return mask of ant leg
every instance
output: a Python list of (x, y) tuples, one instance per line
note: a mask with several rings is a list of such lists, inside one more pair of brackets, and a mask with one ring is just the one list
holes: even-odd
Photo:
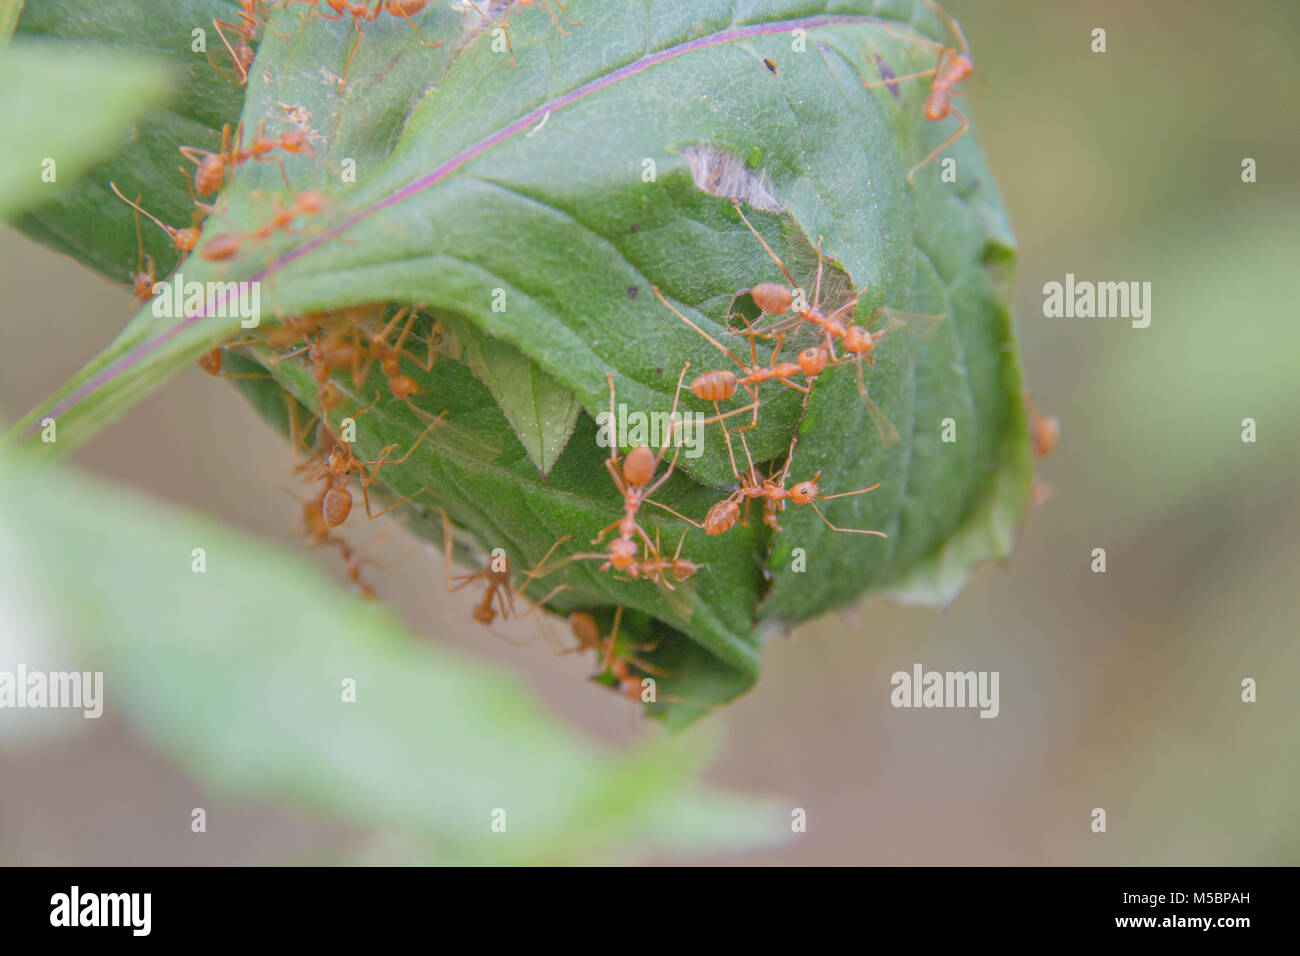
[(739, 200), (733, 199), (732, 203), (737, 213), (751, 232), (758, 240), (769, 256), (779, 267), (790, 284), (791, 288), (797, 288), (798, 284), (794, 279), (782, 261), (775, 253), (761, 235), (745, 216), (741, 209)]
[(647, 499), (644, 503), (653, 505), (667, 512), (699, 529), (703, 529), (704, 525), (676, 511), (670, 507), (653, 500)]
[(960, 120), (960, 125), (957, 131), (942, 143), (925, 158), (910, 170), (907, 178), (909, 185), (915, 185), (915, 173), (934, 159), (948, 147), (968, 131), (970, 125), (967, 118), (957, 107), (951, 107), (950, 112)]
[(926, 0), (927, 4), (941, 20), (943, 20), (958, 40), (964, 53), (970, 56), (970, 48), (959, 22), (933, 0)]
[(265, 157), (255, 157), (258, 162), (265, 162), (272, 161), (278, 164), (282, 177), (287, 189), (292, 191), (292, 187), (287, 177), (287, 173), (282, 158), (273, 154)]
[(372, 520), (376, 519), (391, 511), (415, 497), (422, 492), (428, 492), (433, 495), (432, 489), (425, 486), (410, 494), (405, 496), (377, 513), (371, 513), (370, 504), (368, 500), (368, 484), (363, 481), (362, 486), (363, 496), (367, 517)]
[[(402, 457), (398, 459), (387, 460), (387, 453), (396, 445), (391, 445), (386, 448), (378, 460), (359, 463), (366, 466), (373, 466), (369, 481), (373, 481), (380, 468), (404, 463), (416, 449), (433, 428), (438, 425), (447, 413), (444, 411), (428, 425)], [(355, 414), (354, 418), (370, 408), (369, 404), (363, 411)]]
[(666, 482), (673, 472), (677, 460), (681, 450), (681, 446), (676, 446), (674, 453), (670, 460), (670, 464), (664, 473), (650, 485), (646, 487), (643, 493), (643, 500), (647, 499), (660, 487)]
[[(445, 559), (444, 570), (446, 585), (448, 593), (453, 593), (482, 578), (482, 571), (452, 576), (451, 571), (453, 560), (453, 546), (452, 523), (444, 508), (439, 508), (442, 520), (444, 532)], [(460, 582), (454, 585), (452, 581)]]
[(729, 349), (710, 335), (670, 303), (663, 295), (657, 287), (652, 286), (653, 293), (682, 321), (734, 361), (740, 367), (744, 373), (748, 374), (749, 368)]
[(212, 22), (226, 48), (232, 57), (232, 61), (241, 77), (237, 79), (238, 84), (242, 86), (246, 84), (248, 79), (248, 74), (235, 50), (231, 45), (222, 27), (228, 27), (234, 30), (240, 30), (239, 25), (214, 18)]
[(896, 85), (904, 81), (927, 76), (933, 76), (938, 72), (938, 68), (937, 67), (913, 73), (870, 82), (863, 79), (863, 83), (864, 87), (869, 89), (884, 86), (891, 86)]
[[(536, 602), (529, 602), (531, 606), (528, 611), (521, 614), (514, 612), (515, 619), (520, 620), (527, 618), (547, 603), (558, 594), (570, 589), (569, 584), (560, 584), (553, 588), (545, 595)], [(549, 639), (546, 643), (550, 644)]]
[[(551, 6), (552, 0), (545, 0), (553, 25), (564, 35), (570, 35), (563, 28), (556, 17)], [(559, 7), (566, 20), (573, 25), (581, 25), (582, 21), (578, 21), (571, 18), (568, 14), (560, 0), (554, 0), (555, 5)]]
[(406, 20), (424, 45), (431, 48), (443, 45), (443, 41), (439, 41), (431, 43), (425, 39), (423, 35), (410, 16), (404, 9), (398, 9), (397, 14)]
[(849, 533), (853, 533), (876, 536), (883, 538), (889, 537), (883, 532), (872, 530), (852, 529), (842, 528), (833, 524), (828, 520), (817, 506), (816, 501), (809, 502), (827, 527), (834, 531)]
[(601, 673), (608, 672), (613, 661), (615, 649), (623, 611), (623, 605), (619, 605), (616, 610), (615, 616), (610, 636), (606, 639), (606, 652)]
[(818, 262), (814, 288), (813, 308), (820, 308), (820, 301), (821, 286), (824, 264), (824, 259), (822, 249), (823, 237), (819, 235), (817, 245)]
[[(525, 577), (519, 588), (521, 595), (533, 581), (543, 576), (540, 572), (556, 549), (571, 536), (566, 534), (555, 541), (545, 554), (542, 559)], [(567, 585), (553, 591), (548, 597), (552, 596)]]

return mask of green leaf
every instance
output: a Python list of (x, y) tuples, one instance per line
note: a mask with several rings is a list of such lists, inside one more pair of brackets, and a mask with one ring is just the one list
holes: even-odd
[(472, 371), (488, 388), (544, 480), (571, 436), (582, 406), (572, 391), (558, 383), (517, 350), (497, 340), (462, 326), (464, 358)]
[(77, 177), (112, 149), (112, 140), (126, 129), (133, 117), (163, 99), (167, 74), (159, 61), (69, 44), (23, 42), (8, 46), (0, 60), (0, 89), (11, 91), (0, 100), (0, 125), (6, 132), (0, 144), (0, 218), (6, 218), (23, 209), (65, 199)]
[[(778, 472), (796, 435), (789, 484), (820, 474), (823, 495), (880, 489), (819, 504), (840, 528), (884, 530), (888, 539), (832, 532), (810, 507), (787, 506), (775, 535), (757, 519), (714, 538), (663, 512), (644, 507), (638, 520), (668, 555), (686, 531), (682, 554), (706, 567), (675, 591), (616, 577), (585, 558), (534, 584), (533, 596), (567, 582), (554, 608), (611, 611), (618, 603), (646, 613), (639, 639), (668, 628), (654, 653), (669, 711), (693, 712), (737, 694), (757, 677), (762, 635), (880, 591), (938, 604), (952, 599), (975, 562), (1008, 553), (1032, 476), (1008, 295), (1015, 243), (973, 130), (944, 152), (956, 162), (956, 182), (942, 183), (935, 163), (908, 187), (907, 170), (951, 134), (955, 122), (924, 119), (925, 80), (868, 89), (863, 82), (929, 68), (946, 26), (917, 3), (775, 2), (739, 15), (731, 3), (651, 3), (643, 10), (578, 0), (565, 7), (582, 25), (556, 31), (540, 4), (511, 12), (516, 64), (447, 8), (431, 6), (416, 22), (432, 49), (403, 21), (370, 23), (358, 42), (351, 23), (283, 17), (260, 45), (245, 125), (284, 129), (281, 102), (310, 113), (318, 155), (285, 160), (294, 189), (324, 189), (329, 209), (222, 262), (187, 261), (186, 279), (262, 282), (264, 311), (290, 317), (374, 302), (422, 303), (416, 339), (432, 337), (436, 322), (460, 321), (499, 344), (473, 360), (488, 389), (455, 357), (440, 359), (431, 373), (403, 365), (421, 388), (410, 404), (389, 399), (380, 375), (358, 385), (337, 373), (348, 411), (369, 405), (357, 446), (372, 458), (390, 443), (408, 451), (431, 419), (446, 417), (400, 467), (384, 468), (379, 481), (393, 495), (419, 494), (402, 512), (416, 532), (438, 541), (443, 509), (484, 547), (505, 546), (516, 568), (532, 568), (566, 534), (561, 554), (599, 550), (591, 541), (623, 512), (591, 417), (608, 407), (607, 373), (628, 412), (667, 412), (683, 370), (735, 369), (734, 363), (658, 301), (654, 289), (748, 364), (773, 360), (766, 343), (753, 358), (728, 323), (740, 289), (784, 278), (727, 198), (742, 195), (748, 217), (806, 290), (813, 288), (818, 246), (860, 294), (855, 319), (866, 324), (878, 307), (944, 317), (928, 340), (893, 334), (880, 342), (864, 382), (902, 439), (884, 449), (851, 364), (822, 372), (805, 406), (797, 391), (765, 385), (759, 425), (744, 435), (760, 473)], [(47, 413), (60, 418), (60, 449), (83, 440), (186, 362), (241, 332), (236, 318), (165, 320), (142, 313), (104, 355), (22, 423), (21, 434)], [(736, 482), (719, 425), (707, 428), (701, 455), (685, 454), (655, 500), (698, 522)], [(267, 220), (281, 172), (273, 164), (249, 164), (234, 175), (204, 233), (250, 234)], [(586, 408), (543, 482), (536, 471), (562, 442), (532, 426), (544, 417), (518, 369), (523, 358)], [(309, 367), (253, 351), (298, 401), (314, 406), (318, 392)], [(810, 329), (784, 343), (783, 359), (818, 340)], [(682, 391), (683, 410), (712, 414), (714, 407)]]
[[(0, 462), (0, 496), (24, 506), (0, 510), (0, 604), (27, 613), (26, 631), (55, 630), (84, 663), (79, 668), (103, 671), (104, 714), (129, 721), (135, 731), (207, 786), (231, 796), (274, 800), (400, 836), (404, 862), (580, 862), (630, 844), (695, 853), (773, 843), (788, 829), (765, 802), (701, 791), (693, 781), (709, 749), (704, 738), (661, 742), (617, 756), (563, 727), (517, 682), (411, 636), (378, 604), (343, 593), (317, 568), (211, 521), (70, 474), (10, 461)], [(12, 660), (0, 644), (0, 669), (66, 670), (63, 652), (48, 640)], [(505, 835), (490, 828), (496, 807), (508, 813)], [(192, 571), (195, 548), (204, 548), (205, 572)], [(355, 702), (343, 699), (347, 681), (355, 682)]]

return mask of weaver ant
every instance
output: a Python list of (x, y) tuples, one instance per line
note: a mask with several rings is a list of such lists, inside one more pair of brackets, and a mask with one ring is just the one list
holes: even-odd
[[(577, 644), (563, 653), (572, 653), (593, 650), (597, 652), (601, 667), (598, 676), (608, 672), (615, 678), (620, 694), (634, 700), (641, 700), (643, 693), (642, 679), (632, 675), (629, 665), (649, 674), (662, 676), (663, 672), (642, 659), (630, 654), (618, 655), (616, 649), (624, 607), (620, 604), (616, 609), (610, 635), (604, 636), (594, 617), (587, 612), (575, 612), (568, 617), (570, 627)], [(632, 651), (643, 652), (654, 650), (661, 641), (656, 640), (653, 644), (632, 646)]]
[(181, 229), (177, 229), (166, 224), (123, 195), (114, 182), (110, 181), (109, 185), (113, 192), (124, 202), (159, 226), (168, 236), (174, 248), (183, 253), (190, 253), (198, 244), (201, 230), (196, 226)]
[[(778, 352), (788, 333), (802, 322), (811, 323), (822, 332), (825, 344), (821, 354), (808, 348), (799, 356), (801, 369), (816, 369), (808, 378), (813, 377), (826, 367), (856, 361), (859, 395), (886, 447), (899, 439), (897, 429), (867, 392), (862, 363), (875, 364), (868, 354), (888, 333), (903, 328), (919, 328), (918, 335), (924, 337), (932, 333), (934, 324), (942, 320), (944, 315), (923, 315), (882, 307), (875, 310), (862, 325), (845, 322), (857, 308), (860, 295), (849, 290), (849, 299), (828, 314), (822, 309), (822, 286), (825, 258), (822, 251), (822, 237), (817, 242), (817, 266), (812, 304), (805, 301), (787, 267), (745, 215), (738, 202), (733, 201), (736, 212), (789, 282), (792, 289), (776, 283), (762, 283), (748, 290), (756, 306), (767, 316), (775, 317), (777, 321), (758, 328), (746, 324), (751, 343), (755, 335), (776, 338)], [(868, 328), (881, 315), (887, 318), (886, 325), (873, 332)], [(841, 359), (834, 354), (837, 341), (851, 358)]]
[[(373, 520), (394, 509), (422, 492), (431, 490), (425, 487), (405, 496), (377, 513), (372, 513), (367, 491), (382, 468), (404, 463), (433, 428), (441, 422), (445, 412), (432, 421), (417, 438), (401, 458), (389, 460), (388, 456), (397, 445), (387, 445), (376, 460), (363, 461), (356, 458), (349, 442), (337, 435), (321, 469), (312, 479), (324, 481), (324, 492), (320, 499), (320, 509), (326, 526), (331, 529), (343, 523), (350, 513), (353, 501), (348, 485), (354, 473), (360, 480), (367, 517)], [(351, 417), (355, 418), (363, 414), (379, 399), (377, 394), (370, 404)]]
[(196, 363), (201, 370), (212, 376), (239, 379), (271, 379), (272, 375), (256, 373), (231, 373), (223, 370), (224, 361), (223, 356), (224, 349), (246, 345), (260, 343), (258, 339), (233, 342), (214, 348), (199, 358)]
[[(795, 362), (777, 362), (785, 337), (781, 335), (773, 350), (768, 367), (759, 365), (754, 336), (749, 335), (753, 365), (747, 365), (729, 349), (718, 341), (669, 302), (657, 287), (652, 287), (655, 295), (683, 322), (734, 361), (741, 370), (741, 377), (727, 370), (713, 370), (696, 377), (690, 385), (690, 390), (696, 397), (713, 403), (718, 417), (724, 417), (718, 403), (733, 397), (738, 387), (746, 388), (753, 400), (751, 405), (726, 414), (735, 414), (752, 409), (753, 417), (750, 423), (735, 430), (742, 431), (756, 426), (761, 402), (757, 389), (758, 384), (773, 380), (808, 395), (812, 381), (827, 366), (830, 356), (823, 347), (811, 347), (801, 351)], [(723, 428), (733, 472), (736, 465), (729, 432)], [(801, 374), (809, 384), (802, 385), (792, 379)]]
[[(820, 470), (810, 479), (796, 484), (789, 489), (785, 487), (798, 438), (793, 438), (783, 467), (777, 476), (759, 480), (743, 432), (740, 436), (748, 464), (746, 475), (735, 474), (741, 486), (729, 496), (711, 507), (703, 525), (693, 522), (711, 535), (724, 533), (738, 522), (746, 525), (749, 500), (762, 498), (764, 502), (764, 523), (775, 532), (780, 530), (778, 517), (788, 500), (797, 505), (810, 505), (829, 529), (836, 531), (886, 537), (883, 531), (843, 528), (830, 523), (816, 502), (868, 493), (880, 487), (879, 483), (861, 490), (827, 495), (819, 493)], [(745, 502), (745, 518), (741, 520), (741, 500)]]
[[(404, 354), (418, 367), (427, 373), (433, 370), (435, 337), (431, 332), (427, 340), (428, 352), (425, 363), (421, 363), (412, 355), (403, 350), (418, 313), (415, 306), (407, 306), (398, 310), (388, 323), (373, 333), (366, 332), (369, 343), (368, 357), (364, 367), (354, 373), (354, 382), (360, 385), (368, 373), (371, 362), (378, 360), (390, 392), (394, 398), (406, 401), (419, 392), (418, 385), (413, 378), (400, 372), (400, 359)], [(396, 328), (403, 318), (407, 319), (394, 345), (388, 345), (388, 337)]]
[(292, 154), (316, 156), (305, 132), (298, 129), (282, 131), (278, 137), (270, 138), (265, 135), (265, 118), (258, 125), (251, 143), (246, 148), (239, 145), (242, 138), (242, 125), (235, 127), (234, 132), (228, 123), (223, 126), (221, 148), (215, 152), (184, 146), (178, 147), (182, 156), (196, 166), (193, 178), (192, 197), (203, 196), (218, 192), (225, 184), (228, 171), (249, 160), (260, 162), (274, 161), (278, 164), (286, 187), (290, 185), (282, 159), (272, 154), (277, 148)]
[(242, 236), (232, 233), (221, 233), (212, 237), (205, 245), (200, 255), (205, 260), (220, 261), (232, 258), (246, 242), (265, 240), (278, 230), (292, 232), (292, 222), (299, 216), (317, 215), (327, 207), (327, 199), (323, 193), (313, 190), (306, 190), (297, 194), (292, 204), (285, 207), (279, 195), (273, 196), (273, 210), (271, 218), (267, 223), (250, 233)]
[(1058, 442), (1060, 431), (1060, 422), (1056, 416), (1046, 417), (1041, 414), (1029, 393), (1025, 392), (1024, 397), (1035, 454), (1039, 457), (1049, 457), (1053, 452)]
[[(930, 90), (924, 102), (923, 111), (927, 120), (940, 121), (954, 114), (960, 121), (959, 128), (920, 162), (909, 171), (907, 180), (910, 185), (915, 185), (915, 174), (969, 130), (969, 122), (966, 116), (951, 103), (952, 94), (961, 92), (954, 87), (970, 77), (974, 69), (969, 46), (959, 23), (932, 0), (926, 0), (927, 5), (945, 22), (960, 44), (960, 50), (935, 41), (913, 36), (903, 37), (908, 40), (918, 40), (939, 49), (936, 67), (914, 73), (886, 78), (875, 82), (862, 81), (867, 88), (886, 86), (892, 87), (906, 80), (927, 76), (933, 76)], [(890, 29), (896, 36), (904, 36)]]
[[(265, 18), (265, 0), (240, 0), (240, 11), (236, 14), (240, 22), (234, 23), (214, 18), (212, 22), (230, 55), (238, 74), (234, 79), (240, 87), (246, 85), (254, 54), (248, 42), (254, 38), (258, 25), (271, 29)], [(232, 47), (223, 27), (236, 32), (240, 39), (238, 47)], [(278, 36), (287, 38), (289, 34), (280, 34), (276, 32)]]
[[(453, 550), (452, 523), (444, 510), (442, 514), (445, 548), (445, 574), (448, 593), (453, 593), (481, 580), (485, 582), (483, 595), (471, 613), (476, 622), (490, 627), (499, 615), (503, 620), (526, 618), (548, 602), (557, 594), (569, 587), (565, 583), (554, 588), (521, 615), (515, 607), (516, 593), (522, 594), (532, 582), (540, 576), (541, 569), (554, 551), (568, 536), (564, 536), (555, 542), (535, 568), (527, 574), (517, 593), (511, 586), (511, 563), (503, 551), (493, 551), (482, 570), (452, 576)], [(551, 636), (543, 630), (549, 644)]]

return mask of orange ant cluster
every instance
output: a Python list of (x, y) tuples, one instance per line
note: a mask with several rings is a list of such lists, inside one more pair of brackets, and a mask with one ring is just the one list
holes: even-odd
[[(811, 301), (806, 300), (789, 271), (736, 203), (734, 209), (789, 282), (789, 286), (766, 282), (738, 292), (737, 297), (747, 293), (763, 316), (757, 324), (745, 319), (742, 334), (749, 338), (751, 360), (747, 363), (677, 308), (656, 288), (655, 295), (681, 321), (729, 358), (737, 369), (715, 369), (698, 374), (688, 385), (692, 395), (713, 405), (715, 414), (701, 423), (721, 422), (736, 488), (716, 503), (698, 521), (653, 498), (674, 473), (679, 449), (668, 455), (680, 397), (691, 364), (683, 364), (668, 421), (672, 423), (658, 450), (639, 444), (623, 455), (612, 440), (606, 468), (622, 503), (622, 516), (599, 531), (592, 543), (598, 544), (610, 538), (603, 551), (571, 554), (543, 573), (541, 564), (529, 577), (546, 575), (573, 561), (600, 560), (599, 570), (635, 580), (649, 580), (660, 588), (671, 607), (688, 619), (689, 615), (672, 594), (704, 566), (682, 556), (685, 530), (670, 558), (661, 549), (657, 531), (652, 538), (641, 522), (647, 504), (713, 536), (748, 522), (750, 502), (762, 500), (764, 524), (775, 531), (786, 505), (810, 506), (830, 531), (885, 538), (883, 531), (844, 527), (830, 521), (819, 503), (869, 493), (880, 484), (852, 491), (825, 494), (821, 486), (821, 472), (790, 484), (797, 438), (793, 438), (781, 464), (762, 475), (755, 464), (744, 432), (757, 426), (766, 386), (774, 382), (803, 394), (806, 402), (818, 377), (830, 368), (850, 363), (857, 366), (859, 393), (885, 444), (897, 439), (896, 431), (868, 393), (862, 367), (873, 364), (873, 351), (898, 328), (941, 321), (944, 316), (923, 316), (880, 307), (861, 325), (853, 320), (860, 296), (852, 290), (823, 301), (825, 262), (819, 239), (817, 268)], [(605, 659), (602, 673), (612, 674), (624, 694), (638, 699), (642, 682), (628, 668), (654, 673), (643, 661), (614, 654), (614, 635), (603, 639), (590, 615), (576, 614), (570, 618), (579, 645), (571, 650), (597, 649)], [(787, 340), (808, 331), (813, 339), (791, 362), (779, 359)], [(774, 341), (768, 363), (759, 363), (756, 340)], [(609, 374), (610, 422), (616, 421), (614, 380)], [(747, 402), (725, 411), (722, 405), (744, 390)], [(737, 465), (733, 436), (739, 439), (745, 462), (744, 469)], [(747, 416), (746, 423), (728, 428), (727, 418)]]

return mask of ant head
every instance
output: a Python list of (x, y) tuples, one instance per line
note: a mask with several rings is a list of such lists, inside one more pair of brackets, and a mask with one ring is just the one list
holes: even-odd
[(656, 456), (647, 446), (641, 445), (633, 448), (629, 451), (624, 461), (622, 469), (625, 480), (631, 485), (638, 486), (646, 485), (653, 479), (657, 463)]
[(760, 283), (750, 290), (751, 297), (760, 310), (769, 315), (780, 315), (789, 311), (793, 301), (792, 292), (787, 288), (777, 283)]
[(615, 538), (609, 546), (609, 560), (613, 567), (622, 571), (626, 571), (636, 563), (637, 549), (636, 543), (630, 539)]
[(812, 479), (795, 485), (790, 492), (792, 500), (799, 505), (805, 505), (816, 499), (819, 491), (818, 484), (821, 473), (820, 470)]
[(800, 369), (806, 377), (814, 377), (824, 370), (829, 359), (826, 349), (822, 347), (809, 347), (801, 352), (796, 359)]
[(845, 350), (855, 354), (862, 354), (872, 349), (874, 344), (872, 333), (860, 326), (852, 325), (846, 330), (843, 339)]
[(602, 637), (600, 630), (594, 618), (590, 614), (583, 612), (576, 612), (569, 615), (568, 621), (573, 634), (579, 643), (580, 648), (595, 648), (601, 643)]
[(327, 468), (330, 473), (336, 475), (346, 474), (350, 469), (350, 453), (341, 443), (335, 443), (327, 458)]
[(306, 135), (300, 130), (287, 130), (281, 133), (280, 144), (283, 150), (293, 153), (311, 153), (312, 149)]
[(963, 52), (957, 54), (953, 57), (952, 64), (950, 68), (953, 82), (960, 82), (972, 75), (974, 69), (971, 57), (967, 54)]

